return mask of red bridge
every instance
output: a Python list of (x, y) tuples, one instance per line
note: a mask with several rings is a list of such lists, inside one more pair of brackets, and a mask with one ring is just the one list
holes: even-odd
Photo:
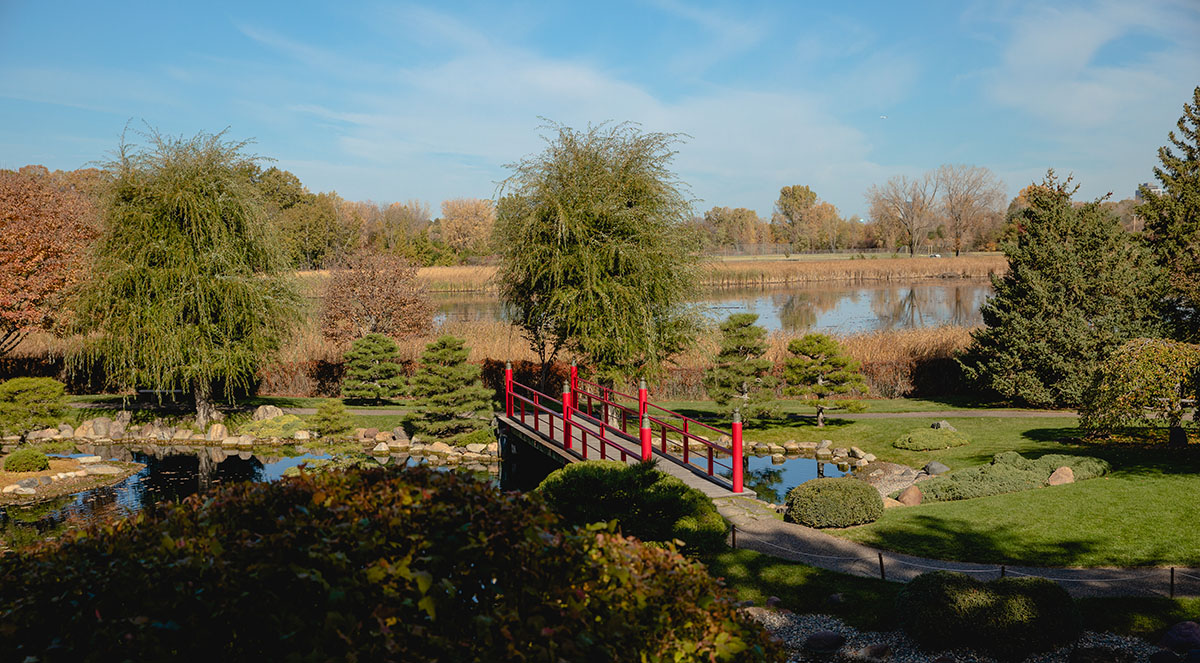
[(644, 380), (635, 397), (578, 377), (577, 368), (572, 364), (569, 381), (564, 381), (561, 394), (553, 396), (515, 381), (510, 363), (505, 370), (505, 414), (501, 419), (502, 425), (567, 462), (606, 459), (632, 463), (657, 459), (659, 469), (675, 476), (713, 498), (746, 493), (743, 486), (742, 424), (736, 413), (731, 430), (725, 431), (649, 402)]

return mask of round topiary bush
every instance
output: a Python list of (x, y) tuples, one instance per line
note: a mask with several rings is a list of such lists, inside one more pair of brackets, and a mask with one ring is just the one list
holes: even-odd
[(920, 428), (905, 434), (892, 443), (895, 448), (918, 451), (941, 450), (965, 445), (969, 443), (969, 438), (959, 432), (946, 429)]
[(36, 472), (46, 470), (50, 467), (47, 457), (42, 453), (32, 449), (21, 449), (12, 453), (5, 457), (3, 465), (5, 471), (10, 472)]
[(689, 487), (680, 480), (657, 470), (652, 463), (627, 464), (614, 461), (589, 461), (569, 465), (550, 474), (535, 490), (568, 524), (580, 526), (596, 522), (618, 521), (623, 532), (647, 542), (669, 542), (677, 539), (684, 542), (683, 551), (689, 554), (723, 551), (729, 525), (717, 511), (711, 500), (698, 490)]
[(848, 477), (838, 478), (820, 478), (808, 481), (794, 488), (787, 494), (785, 516), (787, 520), (815, 528), (846, 527), (873, 522), (882, 516), (884, 508), (882, 498), (876, 489), (863, 481)]
[(1038, 651), (1045, 651), (1075, 639), (1081, 630), (1078, 612), (1069, 594), (1058, 584), (1042, 578), (1006, 578), (983, 583), (961, 573), (938, 571), (919, 575), (902, 589), (897, 598), (897, 610), (902, 628), (920, 645), (930, 651), (967, 647), (1002, 658), (1019, 657)]

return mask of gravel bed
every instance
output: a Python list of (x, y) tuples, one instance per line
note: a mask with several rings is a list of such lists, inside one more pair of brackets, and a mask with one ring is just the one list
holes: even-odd
[[(996, 659), (965, 649), (934, 652), (924, 652), (901, 631), (875, 632), (864, 632), (847, 625), (836, 617), (816, 614), (801, 614), (761, 608), (748, 608), (747, 612), (766, 627), (771, 633), (782, 640), (790, 653), (789, 663), (827, 661), (861, 662), (886, 661), (892, 663), (910, 663), (934, 661), (941, 663), (997, 663)], [(1022, 663), (1067, 663), (1074, 647), (1098, 647), (1122, 652), (1132, 661), (1145, 662), (1160, 648), (1139, 639), (1107, 633), (1084, 632), (1075, 645), (1069, 645), (1053, 651), (1030, 656)], [(846, 637), (846, 644), (834, 655), (818, 655), (802, 650), (806, 638), (819, 631), (833, 631)], [(871, 645), (886, 645), (891, 650), (883, 659), (869, 658), (864, 650)]]

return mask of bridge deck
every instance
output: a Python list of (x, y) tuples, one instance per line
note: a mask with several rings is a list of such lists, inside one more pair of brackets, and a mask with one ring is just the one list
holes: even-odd
[[(529, 440), (558, 455), (568, 462), (584, 461), (583, 449), (586, 442), (586, 460), (598, 460), (602, 458), (599, 426), (585, 420), (572, 421), (571, 449), (564, 449), (561, 418), (543, 414), (536, 417), (536, 430), (534, 413), (526, 412), (523, 422), (519, 414), (512, 417), (499, 415), (500, 420)], [(654, 455), (658, 469), (681, 480), (687, 485), (700, 491), (710, 498), (741, 496), (754, 497), (754, 493), (748, 490), (738, 493), (732, 492), (732, 484), (726, 479), (719, 477), (710, 478), (700, 469), (684, 465), (680, 460), (663, 454), (656, 449)], [(604, 444), (604, 457), (609, 460), (622, 461), (620, 449), (613, 445), (618, 445), (626, 450), (624, 461), (632, 464), (640, 461), (640, 442), (636, 437), (607, 431), (609, 444)]]

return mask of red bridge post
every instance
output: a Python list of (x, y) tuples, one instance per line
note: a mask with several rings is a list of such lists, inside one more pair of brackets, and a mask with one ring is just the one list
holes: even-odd
[(571, 421), (571, 386), (569, 381), (564, 381), (562, 394), (563, 420), (564, 448), (568, 450), (572, 448)]
[(578, 368), (576, 360), (572, 360), (570, 367), (570, 375), (569, 373), (570, 382), (571, 404), (572, 408), (578, 409), (578, 395), (577, 391), (578, 373)]
[(732, 489), (734, 493), (738, 493), (743, 492), (743, 445), (742, 424), (740, 410), (735, 410), (733, 415), (732, 430), (732, 458), (731, 462), (732, 476)]
[(511, 419), (513, 416), (513, 370), (511, 362), (506, 362), (504, 379), (505, 387), (505, 404), (506, 416)]
[(650, 425), (650, 421), (648, 416), (642, 415), (640, 426), (641, 459), (648, 462), (652, 456), (652, 433)]

